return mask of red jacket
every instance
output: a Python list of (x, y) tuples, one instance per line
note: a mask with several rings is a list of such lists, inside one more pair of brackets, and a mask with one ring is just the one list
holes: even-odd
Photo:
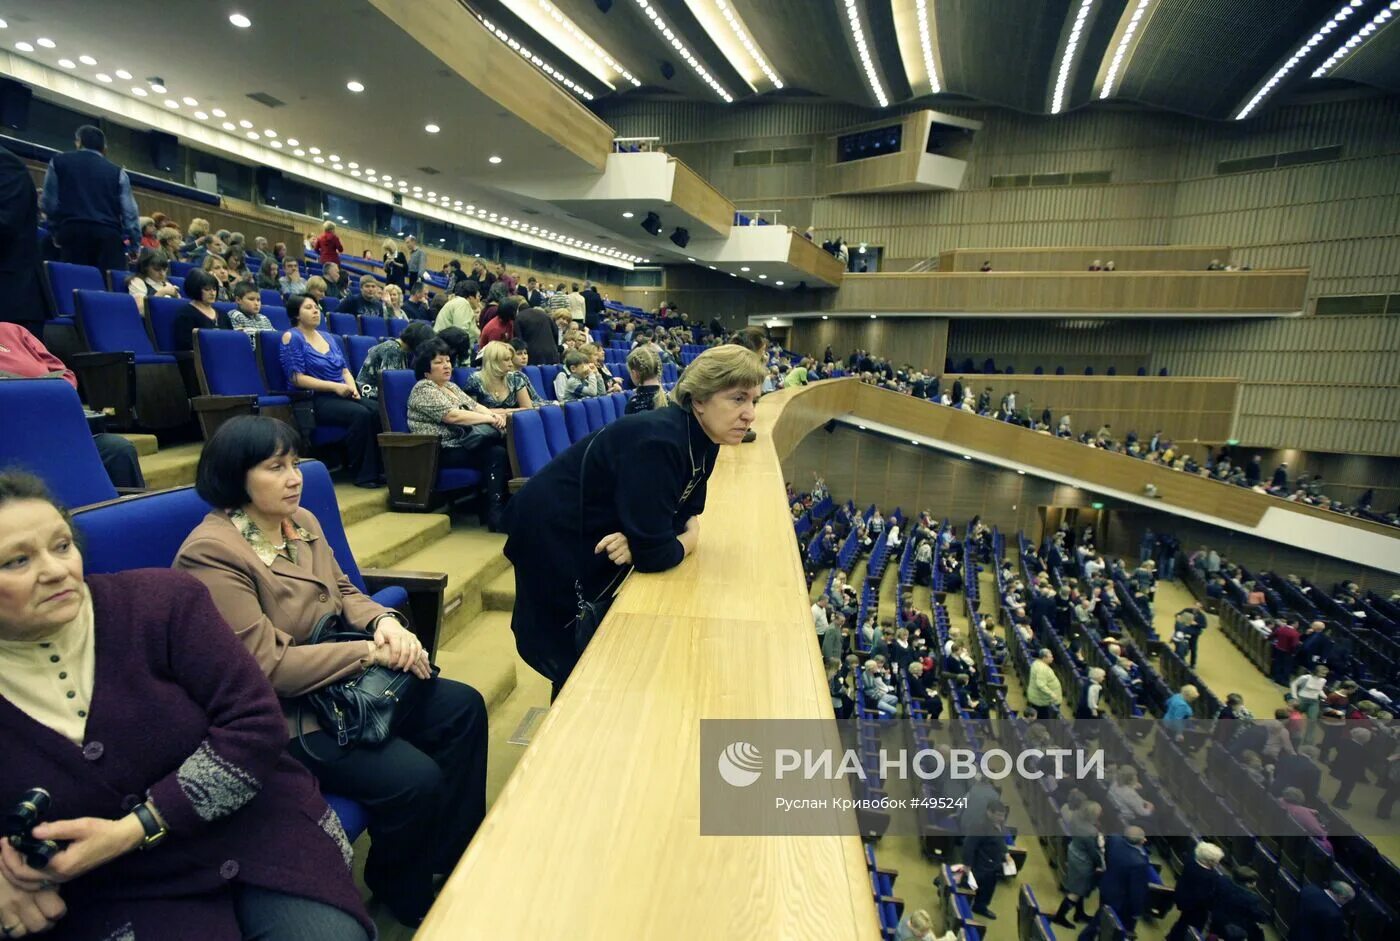
[(340, 254), (343, 250), (343, 246), (335, 233), (328, 231), (321, 234), (313, 243), (313, 248), (318, 252), (318, 260), (323, 264), (329, 262), (340, 263)]
[(480, 346), (484, 347), (488, 342), (501, 341), (509, 343), (514, 337), (514, 319), (506, 321), (499, 317), (494, 317), (482, 327), (479, 339)]
[(1294, 653), (1300, 645), (1300, 634), (1296, 629), (1286, 624), (1275, 625), (1271, 638), (1274, 648), (1282, 653)]
[(0, 373), (20, 378), (42, 378), (51, 373), (58, 373), (77, 390), (76, 376), (29, 331), (14, 323), (0, 323)]

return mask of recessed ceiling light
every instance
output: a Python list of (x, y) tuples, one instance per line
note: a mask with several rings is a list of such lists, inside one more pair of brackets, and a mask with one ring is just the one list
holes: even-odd
[(1021, 476), (1024, 476), (1026, 472), (1023, 470), (1017, 470), (1016, 473)]
[(276, 138), (278, 135), (274, 130), (266, 129), (262, 132), (265, 137), (272, 138)]
[(209, 116), (207, 113), (201, 110), (193, 113), (195, 117), (200, 120), (207, 120)]
[(246, 135), (250, 140), (257, 140), (261, 138), (257, 131), (248, 131)]
[(353, 177), (361, 177), (362, 175), (361, 171), (357, 169), (352, 169), (350, 172)]
[(364, 91), (365, 87), (360, 81), (352, 80), (346, 83), (347, 89), (353, 93), (359, 93)]
[(134, 95), (138, 97), (147, 97), (148, 93), (145, 88), (138, 86), (133, 86), (131, 90)]
[(269, 142), (269, 146), (275, 149), (279, 149), (283, 146), (281, 142), (277, 140), (273, 140)]
[(315, 164), (324, 164), (324, 158), (317, 156), (312, 158)]
[(133, 76), (130, 72), (124, 69), (117, 69), (114, 74), (117, 78), (123, 80), (131, 80)]
[(871, 314), (870, 317), (870, 319), (877, 319), (877, 315), (873, 314)]
[(829, 316), (827, 315), (822, 315), (821, 319), (824, 321), (829, 320)]
[(229, 16), (229, 22), (236, 27), (243, 29), (249, 28), (252, 24), (250, 18), (241, 13), (234, 13)]
[(168, 90), (165, 85), (158, 81), (149, 81), (150, 88), (158, 94), (165, 94)]
[(425, 125), (424, 129), (427, 133), (434, 134), (439, 133), (441, 129), (437, 124), (430, 123)]
[(79, 58), (79, 62), (88, 66), (93, 66), (97, 65), (97, 60), (89, 55), (81, 55)]
[(630, 211), (625, 211), (621, 214), (623, 218), (627, 218), (629, 219), (634, 217), (634, 213)]
[(212, 108), (211, 113), (214, 117), (223, 118), (227, 116), (225, 111), (221, 109), (217, 108)]
[(497, 155), (492, 155), (488, 158), (488, 162), (492, 164), (499, 164), (502, 162), (502, 158)]
[(59, 60), (58, 61), (58, 65), (63, 68), (68, 69), (75, 69), (77, 64), (70, 59), (64, 58)]
[(288, 138), (287, 141), (288, 146), (295, 147), (299, 146), (299, 141), (295, 138)]
[(243, 119), (238, 122), (239, 126), (245, 129), (250, 129), (254, 126), (250, 120)]
[(314, 155), (319, 155), (322, 151), (317, 147), (309, 147), (309, 152)]
[(180, 106), (179, 102), (174, 99), (167, 99), (163, 102), (165, 106), (170, 109), (178, 109)]
[(34, 46), (28, 42), (20, 41), (15, 44), (15, 48), (21, 52), (30, 53), (34, 52)]
[(97, 73), (95, 77), (101, 82), (106, 83), (111, 83), (113, 80), (111, 76), (104, 73)]
[(328, 159), (333, 163), (340, 162), (339, 156), (334, 154), (329, 154)]
[(195, 107), (198, 105), (198, 101), (192, 97), (187, 96), (182, 99), (182, 101), (184, 104), (191, 107)]
[[(347, 164), (349, 168), (354, 169), (359, 169), (359, 163), (351, 161)], [(269, 134), (272, 132), (268, 132)]]
[(0, 19), (0, 29), (8, 28), (8, 23), (4, 19)]
[(222, 125), (222, 128), (227, 131), (232, 131), (236, 130), (236, 126), (231, 122), (224, 121)]
[(779, 286), (783, 286), (785, 282), (781, 280), (777, 280), (776, 282), (775, 280), (775, 285)]
[(294, 155), (299, 157), (303, 157), (306, 155), (306, 151), (302, 149), (294, 149)]
[(750, 271), (750, 267), (745, 266), (741, 266), (740, 271), (743, 272), (748, 272)]
[(416, 185), (412, 187), (412, 188), (415, 193), (420, 193), (423, 191), (421, 186)]
[(717, 270), (716, 266), (714, 265), (710, 265), (708, 266), (709, 270)]
[(767, 279), (768, 275), (764, 274), (760, 274), (759, 277), (761, 279)]
[(435, 191), (428, 191), (427, 194), (428, 198), (432, 199), (436, 199), (437, 195)]
[(333, 169), (339, 171), (343, 169), (343, 164), (339, 163), (333, 163), (332, 165)]
[(38, 46), (50, 49), (56, 48), (56, 44), (52, 39), (41, 37), (36, 40)]

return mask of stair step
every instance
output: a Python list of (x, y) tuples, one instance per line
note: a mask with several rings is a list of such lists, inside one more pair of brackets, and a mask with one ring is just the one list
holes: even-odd
[(357, 487), (353, 483), (341, 482), (334, 485), (335, 492), (343, 525), (347, 527), (387, 511), (388, 507), (388, 488), (369, 489)]
[(192, 485), (195, 479), (195, 472), (204, 442), (193, 442), (164, 448), (155, 453), (140, 457), (140, 465), (148, 488), (156, 490)]
[(502, 611), (509, 612), (513, 610), (515, 597), (515, 579), (512, 567), (503, 572), (485, 586), (482, 593), (483, 607), (490, 611)]
[[(446, 535), (451, 530), (451, 520), (447, 515), (436, 513), (405, 513), (385, 512), (346, 527), (346, 535), (353, 554), (361, 568), (388, 568)], [(440, 572), (441, 566), (429, 568)]]
[(514, 636), (510, 630), (510, 616), (503, 612), (483, 612), (473, 620), (471, 628), (439, 647), (436, 661), (445, 676), (468, 683), (478, 689), (486, 700), (488, 709), (504, 701), (516, 687), (518, 671), (530, 669), (520, 661), (515, 649)]
[(136, 449), (138, 457), (157, 454), (159, 448), (158, 440), (155, 435), (134, 433), (120, 433), (120, 436), (132, 443)]
[(464, 629), (483, 609), (482, 590), (503, 572), (509, 572), (510, 565), (503, 555), (504, 536), (459, 521), (450, 532), (418, 551), (399, 560), (391, 567), (406, 570), (433, 571), (445, 572), (449, 578), (444, 598), (445, 616), (440, 643), (445, 644)]

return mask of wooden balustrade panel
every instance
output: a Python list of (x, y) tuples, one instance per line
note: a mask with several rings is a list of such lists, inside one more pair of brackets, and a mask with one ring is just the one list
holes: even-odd
[(1226, 245), (1132, 246), (956, 249), (939, 253), (938, 271), (978, 272), (984, 262), (990, 261), (993, 271), (1084, 271), (1096, 260), (1100, 262), (1114, 261), (1118, 272), (1155, 270), (1168, 271), (1202, 271), (1213, 261), (1229, 264), (1232, 248)]
[(845, 266), (834, 256), (797, 232), (792, 232), (788, 259), (789, 264), (811, 274), (825, 284), (837, 286), (841, 283), (846, 272)]
[(674, 166), (671, 200), (672, 204), (700, 220), (711, 229), (726, 237), (734, 223), (735, 205), (707, 181), (676, 157), (670, 157), (669, 162)]

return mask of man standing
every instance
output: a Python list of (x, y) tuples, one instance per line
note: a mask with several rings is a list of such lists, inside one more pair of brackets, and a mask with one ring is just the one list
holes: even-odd
[(571, 290), (566, 297), (566, 303), (572, 319), (575, 323), (580, 325), (584, 323), (586, 318), (586, 302), (577, 283), (571, 283)]
[(1063, 697), (1060, 682), (1052, 667), (1053, 655), (1049, 649), (1041, 648), (1038, 653), (1037, 658), (1031, 665), (1027, 693), (1027, 701), (1033, 708), (1038, 719), (1049, 719), (1057, 717)]
[(37, 203), (32, 179), (24, 163), (7, 149), (0, 147), (0, 297), (5, 298), (4, 308), (0, 312), (0, 320), (17, 323), (39, 337), (48, 311), (41, 287), (37, 232)]
[(1288, 686), (1292, 678), (1297, 650), (1300, 645), (1300, 634), (1294, 625), (1286, 620), (1280, 620), (1274, 625), (1270, 638), (1273, 649), (1272, 664), (1272, 679), (1276, 684)]
[(978, 884), (972, 910), (974, 914), (989, 920), (996, 920), (997, 916), (988, 908), (1000, 878), (1008, 852), (1003, 827), (1007, 814), (1007, 806), (996, 799), (986, 805), (986, 811), (983, 820), (971, 823), (963, 844), (963, 860)]
[(105, 158), (105, 134), (97, 127), (85, 124), (76, 131), (77, 151), (56, 155), (50, 162), (44, 181), (41, 205), (64, 262), (93, 266), (102, 271), (125, 268), (126, 260), (123, 238), (128, 239), (132, 246), (139, 246), (141, 236), (137, 206), (133, 198), (127, 173)]
[(1188, 662), (1193, 669), (1197, 666), (1198, 644), (1201, 635), (1207, 627), (1207, 616), (1200, 601), (1179, 612), (1177, 616), (1177, 622), (1182, 625), (1183, 631), (1188, 639)]
[(1145, 845), (1147, 836), (1141, 827), (1129, 826), (1122, 836), (1115, 834), (1107, 836), (1105, 843), (1105, 868), (1100, 881), (1100, 910), (1080, 938), (1097, 938), (1099, 934), (1099, 920), (1103, 906), (1111, 907), (1130, 936), (1134, 935), (1137, 919), (1146, 912), (1147, 904), (1150, 866)]
[(1271, 486), (1272, 490), (1287, 491), (1287, 463), (1281, 463), (1275, 470), (1272, 475)]
[(407, 257), (408, 272), (407, 281), (411, 284), (421, 279), (427, 263), (425, 251), (419, 245), (415, 236), (409, 235), (405, 241), (405, 246)]
[(582, 294), (585, 304), (585, 324), (590, 329), (595, 329), (602, 323), (604, 308), (604, 303), (596, 286), (589, 280), (584, 286)]
[(1182, 941), (1186, 938), (1188, 929), (1203, 930), (1225, 880), (1217, 868), (1224, 857), (1224, 852), (1218, 845), (1202, 841), (1196, 845), (1192, 862), (1187, 864), (1176, 884), (1173, 896), (1174, 905), (1181, 913), (1167, 935), (1167, 941)]
[(1246, 482), (1252, 487), (1258, 486), (1261, 482), (1262, 476), (1261, 455), (1255, 454), (1245, 469)]
[(549, 365), (558, 365), (560, 361), (559, 347), (554, 323), (546, 312), (535, 306), (519, 310), (516, 315), (516, 336), (527, 344), (530, 364), (538, 366)]
[(1258, 875), (1252, 868), (1241, 866), (1234, 869), (1233, 880), (1222, 880), (1210, 915), (1212, 932), (1228, 939), (1228, 927), (1236, 926), (1249, 941), (1262, 941), (1263, 934), (1259, 924), (1271, 921), (1271, 911), (1256, 890)]

